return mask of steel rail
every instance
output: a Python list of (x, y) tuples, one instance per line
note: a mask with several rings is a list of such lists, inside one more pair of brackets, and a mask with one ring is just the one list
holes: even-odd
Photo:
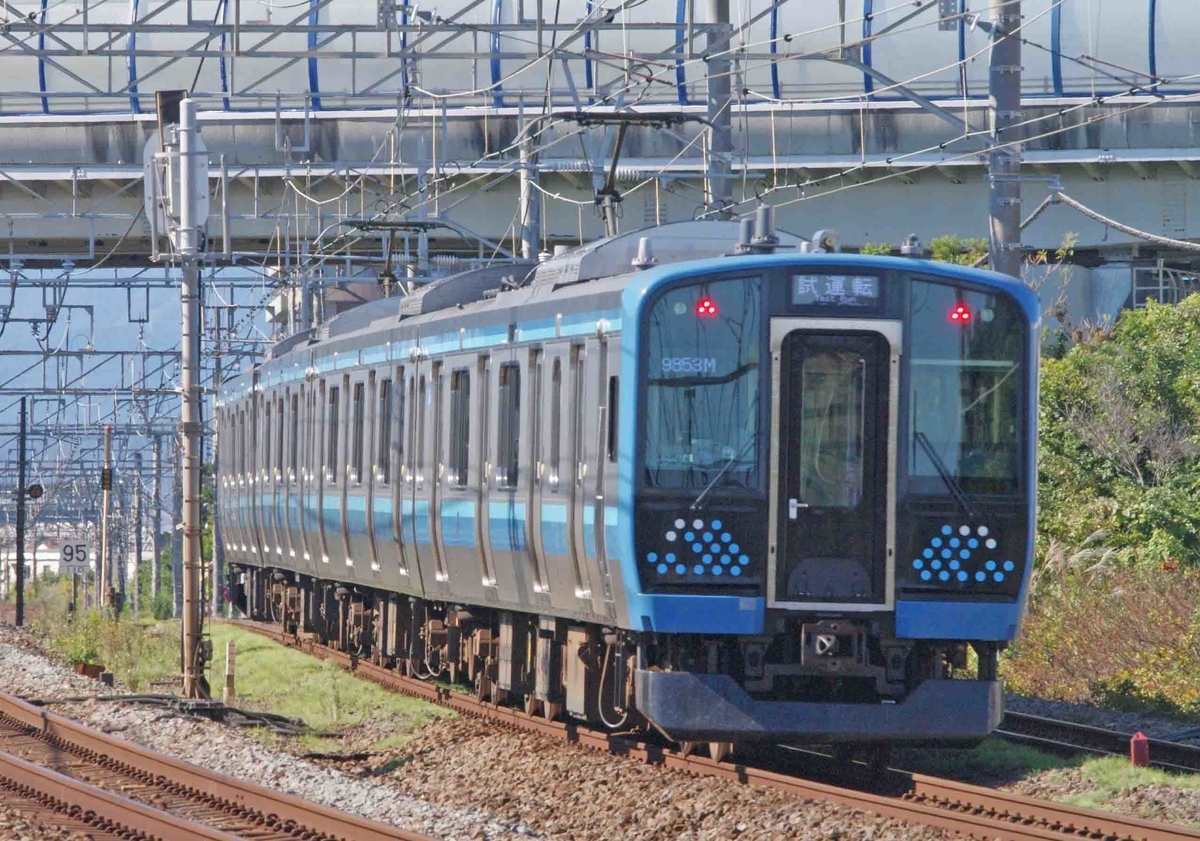
[(163, 839), (186, 838), (213, 841), (235, 841), (236, 836), (155, 809), (4, 752), (0, 752), (0, 788), (5, 806), (60, 828), (85, 831), (89, 837), (97, 839)]
[[(1026, 744), (1055, 752), (1089, 753), (1101, 755), (1128, 755), (1133, 734), (1074, 722), (1008, 711), (995, 735), (1013, 742)], [(1190, 745), (1173, 741), (1149, 738), (1149, 765), (1167, 770), (1194, 773), (1200, 772), (1200, 746)]]
[(230, 623), (336, 664), (387, 689), (423, 699), (468, 715), (543, 734), (605, 752), (701, 776), (711, 776), (782, 791), (801, 797), (825, 800), (891, 818), (915, 822), (976, 837), (1012, 841), (1048, 841), (1065, 837), (1109, 839), (1118, 841), (1200, 841), (1200, 831), (1099, 811), (1039, 800), (1015, 794), (934, 777), (894, 771), (874, 772), (849, 768), (854, 787), (828, 784), (797, 775), (811, 772), (781, 748), (770, 753), (772, 763), (788, 769), (786, 773), (741, 763), (721, 762), (583, 727), (573, 722), (548, 721), (520, 710), (484, 701), (413, 678), (317, 643), (313, 636), (286, 635), (277, 625), (237, 620)]
[(12, 695), (0, 691), (0, 746), (37, 753), (49, 753), (52, 761), (61, 761), (64, 753), (72, 755), (72, 763), (62, 763), (74, 771), (80, 764), (93, 766), (99, 776), (131, 778), (137, 788), (145, 789), (151, 794), (190, 801), (189, 812), (192, 818), (209, 811), (224, 830), (243, 837), (272, 838), (354, 839), (364, 841), (430, 841), (424, 836), (346, 813), (232, 777), (226, 776), (99, 732), (74, 721), (40, 709)]

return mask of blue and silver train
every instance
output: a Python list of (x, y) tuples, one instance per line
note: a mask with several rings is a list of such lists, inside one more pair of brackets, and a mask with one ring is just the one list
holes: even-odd
[(485, 267), (431, 282), (406, 295), (365, 304), (278, 344), (263, 362), (220, 386), (217, 407), (221, 527), (236, 608), (418, 677), (449, 679), (545, 716), (569, 716), (615, 727), (648, 727), (722, 757), (731, 744), (764, 740), (834, 744), (967, 743), (995, 729), (1003, 711), (996, 656), (1017, 632), (1032, 564), (1039, 305), (1026, 287), (997, 274), (923, 261), (836, 253), (823, 232), (812, 241), (722, 221), (695, 221), (619, 235), (524, 266)]

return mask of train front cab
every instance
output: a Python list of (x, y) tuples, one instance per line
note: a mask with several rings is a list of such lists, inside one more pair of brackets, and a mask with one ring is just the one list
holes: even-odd
[[(1031, 556), (1037, 300), (1023, 287), (993, 275), (902, 260), (817, 255), (740, 259), (735, 273), (721, 260), (655, 270), (625, 292), (626, 323), (639, 325), (635, 342), (626, 337), (625, 374), (639, 389), (623, 428), (631, 435), (620, 503), (632, 514), (625, 578), (638, 584), (630, 599), (630, 625), (649, 632), (634, 679), (637, 708), (659, 729), (680, 741), (917, 742), (970, 743), (993, 731), (1002, 716), (1002, 687), (996, 676), (996, 655), (1016, 633)], [(970, 649), (979, 667), (964, 680)]]

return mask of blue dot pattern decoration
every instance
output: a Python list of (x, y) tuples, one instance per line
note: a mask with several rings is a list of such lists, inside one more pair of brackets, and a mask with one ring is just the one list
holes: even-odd
[(933, 583), (941, 582), (965, 585), (978, 584), (1001, 584), (1016, 572), (1016, 563), (1010, 558), (1005, 557), (997, 539), (988, 526), (946, 523), (936, 528), (909, 563), (916, 576), (922, 581)]
[(669, 576), (722, 577), (727, 576), (738, 578), (744, 574), (752, 559), (742, 551), (735, 534), (720, 518), (696, 516), (694, 511), (668, 522), (663, 538), (670, 552), (648, 551), (641, 559), (660, 576)]

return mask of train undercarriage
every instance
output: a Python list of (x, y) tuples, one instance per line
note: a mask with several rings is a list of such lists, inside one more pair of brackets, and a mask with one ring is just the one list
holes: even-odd
[[(661, 676), (701, 681), (675, 684), (694, 709), (718, 678), (736, 694), (735, 708), (743, 696), (779, 715), (791, 710), (846, 710), (882, 719), (884, 713), (904, 714), (903, 696), (911, 694), (918, 706), (937, 706), (924, 691), (930, 687), (995, 687), (997, 644), (976, 644), (970, 658), (967, 643), (883, 645), (856, 621), (823, 619), (770, 636), (750, 638), (636, 633), (573, 620), (422, 599), (414, 596), (314, 578), (288, 570), (234, 566), (230, 593), (235, 609), (254, 619), (278, 624), (285, 631), (416, 679), (446, 681), (493, 703), (514, 706), (551, 720), (564, 716), (610, 730), (656, 731), (687, 751), (702, 749), (718, 760), (727, 757), (742, 739), (713, 723), (716, 741), (668, 732), (639, 709), (638, 693), (648, 694), (649, 679)], [(839, 740), (795, 738), (782, 735), (777, 739), (762, 731), (750, 740), (827, 743), (841, 756), (862, 753), (875, 762), (906, 740), (888, 732)], [(970, 744), (972, 737), (938, 738), (934, 736), (911, 741)], [(709, 720), (729, 698), (713, 695)], [(643, 700), (643, 707), (662, 709), (662, 699)], [(974, 680), (956, 680), (969, 669)], [(926, 708), (925, 714), (941, 715), (944, 711)], [(680, 699), (666, 698), (667, 708)]]

